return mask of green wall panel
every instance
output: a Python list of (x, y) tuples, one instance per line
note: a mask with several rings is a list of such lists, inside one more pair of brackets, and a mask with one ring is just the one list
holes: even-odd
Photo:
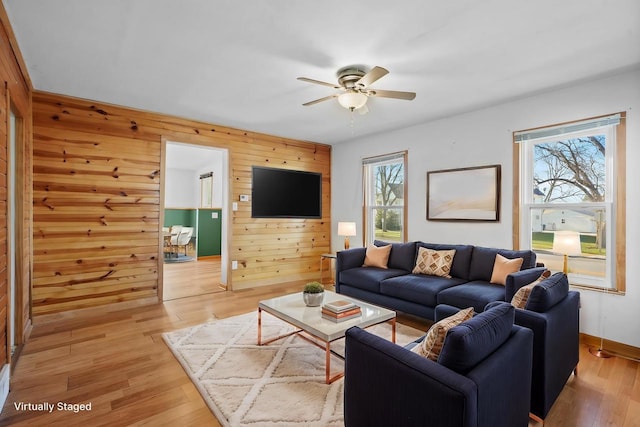
[(164, 226), (169, 227), (173, 225), (180, 225), (190, 227), (196, 227), (196, 223), (197, 209), (164, 209)]
[[(204, 256), (221, 255), (221, 231), (222, 215), (220, 209), (198, 209), (198, 225), (197, 236), (198, 256), (200, 257)], [(212, 217), (216, 215), (216, 219)]]

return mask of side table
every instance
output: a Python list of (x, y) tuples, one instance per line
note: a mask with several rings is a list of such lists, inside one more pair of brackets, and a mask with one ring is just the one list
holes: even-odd
[[(320, 265), (320, 283), (324, 285), (324, 261), (329, 259), (329, 280), (333, 280), (333, 264), (338, 256), (334, 253), (327, 253), (321, 254)], [(335, 284), (335, 281), (331, 281), (331, 284)]]

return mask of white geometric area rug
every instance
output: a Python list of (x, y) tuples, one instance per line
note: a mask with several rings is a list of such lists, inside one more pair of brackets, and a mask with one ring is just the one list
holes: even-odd
[[(221, 424), (227, 427), (314, 427), (343, 427), (343, 379), (325, 385), (325, 351), (294, 334), (265, 346), (257, 346), (257, 311), (220, 320), (214, 319), (193, 327), (163, 334), (163, 338), (195, 385)], [(262, 335), (264, 339), (281, 335), (291, 331), (293, 327), (263, 311), (262, 320)], [(396, 342), (403, 346), (425, 333), (397, 322)], [(390, 340), (392, 328), (387, 322), (369, 328), (367, 330)], [(343, 361), (332, 355), (331, 364), (332, 374), (344, 369)], [(332, 348), (344, 355), (344, 339), (332, 343)]]

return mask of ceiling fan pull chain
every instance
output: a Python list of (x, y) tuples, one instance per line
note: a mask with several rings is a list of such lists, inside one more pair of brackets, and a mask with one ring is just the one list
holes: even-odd
[(353, 136), (355, 133), (355, 120), (354, 109), (350, 110), (350, 121), (351, 135)]

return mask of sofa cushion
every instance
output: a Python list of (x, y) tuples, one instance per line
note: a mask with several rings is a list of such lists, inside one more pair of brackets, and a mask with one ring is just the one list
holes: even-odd
[(505, 287), (500, 285), (492, 284), (482, 281), (473, 281), (449, 288), (442, 291), (438, 294), (438, 304), (445, 304), (461, 308), (473, 306), (476, 312), (482, 312), (487, 303), (494, 301), (504, 301), (505, 295)]
[(454, 327), (469, 319), (473, 316), (473, 309), (471, 308), (464, 309), (449, 317), (447, 317), (432, 325), (425, 337), (420, 343), (410, 350), (414, 352), (437, 362), (448, 332)]
[(539, 278), (532, 282), (527, 285), (521, 287), (514, 295), (510, 303), (516, 308), (525, 309), (529, 297), (533, 287), (537, 285), (551, 275), (551, 273), (549, 270), (545, 270), (540, 276)]
[(517, 251), (504, 249), (488, 248), (479, 246), (475, 246), (472, 253), (470, 265), (469, 280), (482, 280), (490, 282), (497, 253), (508, 259), (523, 258), (523, 262), (521, 266), (520, 270), (535, 267), (535, 262), (536, 258), (535, 253), (530, 250), (521, 250)]
[(473, 250), (473, 246), (469, 245), (460, 245), (438, 244), (421, 242), (417, 242), (417, 248), (423, 247), (439, 251), (444, 250), (455, 250), (456, 252), (451, 267), (450, 275), (455, 278), (461, 278), (467, 280), (469, 279), (469, 269)]
[(371, 246), (367, 247), (366, 252), (365, 258), (363, 266), (366, 267), (376, 267), (386, 269), (388, 268), (388, 261), (391, 250), (391, 245), (387, 245), (385, 246)]
[(450, 271), (452, 262), (455, 255), (455, 250), (444, 250), (438, 251), (423, 247), (418, 248), (418, 254), (416, 260), (416, 264), (412, 272), (412, 273), (430, 275), (451, 278)]
[(562, 300), (567, 296), (569, 289), (569, 285), (567, 277), (564, 273), (559, 272), (544, 280), (537, 285), (532, 290), (525, 307), (528, 310), (539, 312), (545, 312)]
[(514, 323), (515, 311), (514, 307), (508, 303), (502, 303), (484, 312), (478, 314), (472, 318), (450, 329), (447, 335), (438, 359), (438, 363), (460, 373), (465, 374), (497, 349), (509, 338)]
[[(401, 269), (410, 272), (413, 268), (415, 261), (416, 242), (409, 242), (407, 243), (391, 243), (391, 251), (388, 262), (388, 267), (394, 269)], [(389, 245), (389, 243), (375, 239), (374, 244), (376, 246), (384, 246)]]
[(386, 295), (424, 305), (434, 308), (437, 304), (437, 296), (439, 292), (445, 289), (464, 283), (464, 279), (459, 279), (453, 278), (449, 279), (441, 277), (416, 274), (409, 274), (398, 276), (383, 280), (380, 284), (380, 293)]
[(521, 266), (523, 262), (523, 258), (518, 258), (510, 259), (506, 258), (499, 254), (496, 254), (494, 264), (490, 281), (490, 283), (496, 284), (505, 285), (507, 275), (519, 271)]
[(346, 270), (340, 272), (340, 283), (346, 285), (376, 293), (380, 293), (380, 282), (391, 277), (400, 276), (407, 274), (407, 271), (396, 269), (383, 269), (375, 267), (359, 267)]

